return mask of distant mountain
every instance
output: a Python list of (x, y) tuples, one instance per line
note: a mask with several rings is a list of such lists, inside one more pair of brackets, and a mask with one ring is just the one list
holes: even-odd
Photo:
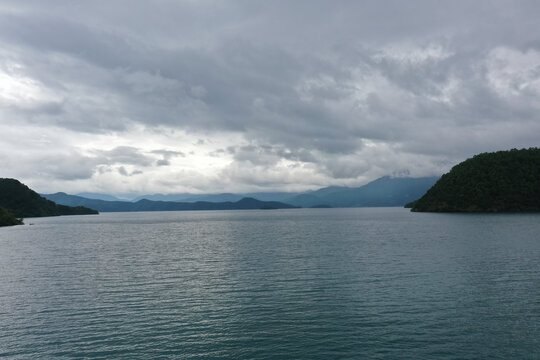
[(80, 196), (74, 195), (70, 195), (63, 192), (59, 192), (54, 194), (40, 194), (45, 198), (60, 204), (68, 206), (83, 206), (95, 209), (101, 212), (118, 211), (130, 211), (129, 209), (132, 207), (134, 203), (127, 201), (109, 201), (97, 199), (90, 199)]
[(251, 198), (244, 198), (235, 202), (217, 202), (199, 201), (190, 203), (186, 202), (162, 201), (155, 201), (144, 199), (135, 202), (121, 201), (107, 201), (95, 199), (89, 199), (74, 195), (69, 195), (65, 193), (57, 193), (53, 194), (44, 194), (43, 196), (58, 203), (71, 206), (85, 206), (93, 208), (103, 212), (122, 212), (145, 211), (169, 211), (192, 210), (227, 210), (262, 209), (279, 209), (294, 208), (294, 206), (280, 202), (266, 201), (262, 201)]
[(214, 202), (235, 202), (240, 200), (246, 196), (239, 194), (225, 193), (220, 194), (195, 194), (180, 201), (185, 202), (195, 202), (199, 201)]
[(438, 179), (438, 177), (408, 178), (396, 178), (385, 176), (369, 183), (359, 188), (350, 189), (334, 193), (331, 195), (334, 200), (334, 206), (372, 207), (383, 206), (402, 206), (426, 192)]
[(339, 186), (328, 186), (330, 187), (326, 187), (310, 192), (310, 194), (323, 198), (331, 195), (337, 193), (349, 190), (354, 188), (345, 187)]
[(16, 218), (69, 215), (97, 214), (97, 211), (83, 207), (71, 207), (63, 205), (59, 205), (42, 197), (37, 193), (15, 179), (10, 179), (2, 178), (0, 181), (0, 206), (8, 211)]
[(301, 193), (297, 192), (252, 192), (242, 194), (246, 197), (250, 197), (258, 199), (262, 201), (278, 201), (287, 203), (285, 200), (292, 197), (297, 195)]
[(437, 181), (438, 177), (408, 178), (395, 178), (386, 176), (375, 180), (363, 186), (355, 188), (339, 187), (334, 186), (320, 189), (312, 192), (301, 194), (285, 200), (285, 202), (296, 206), (309, 207), (319, 207), (322, 205), (326, 205), (334, 207), (370, 207), (393, 206), (402, 206), (411, 201), (421, 196)]
[[(386, 176), (378, 179), (361, 187), (354, 188), (338, 186), (332, 186), (302, 193), (294, 192), (257, 192), (236, 194), (232, 193), (206, 194), (193, 194), (187, 193), (142, 195), (130, 201), (122, 201), (110, 195), (98, 194), (92, 198), (84, 196), (68, 195), (64, 193), (49, 194), (44, 196), (59, 203), (72, 206), (85, 206), (103, 211), (148, 211), (146, 210), (132, 210), (147, 206), (154, 208), (154, 205), (144, 202), (138, 205), (132, 205), (128, 203), (137, 204), (142, 200), (146, 200), (162, 203), (158, 206), (165, 209), (176, 207), (164, 203), (168, 202), (187, 203), (235, 203), (244, 198), (253, 198), (263, 202), (278, 202), (295, 206), (308, 208), (315, 207), (356, 207), (379, 206), (401, 206), (423, 195), (436, 181), (438, 177), (416, 178), (395, 178)], [(200, 206), (210, 208), (214, 206), (204, 205), (191, 206), (194, 210)], [(180, 209), (190, 209), (190, 206), (179, 205)], [(101, 195), (101, 198), (96, 199), (97, 195)]]
[(450, 172), (442, 176), (438, 182), (423, 196), (411, 205), (412, 211), (419, 212), (511, 212), (540, 211), (540, 148), (531, 148), (519, 150), (501, 151), (490, 153), (483, 153), (466, 160), (452, 168)]
[(131, 200), (132, 202), (136, 202), (144, 199), (154, 201), (183, 201), (188, 198), (194, 196), (194, 194), (186, 193), (180, 193), (176, 194), (149, 194), (141, 195), (136, 197)]
[(324, 200), (322, 198), (311, 193), (303, 193), (305, 194), (300, 194), (284, 200), (286, 202), (292, 204), (296, 206), (300, 206), (306, 208), (314, 207), (316, 206), (325, 205), (329, 206), (330, 201), (328, 199)]
[(76, 195), (90, 199), (96, 199), (108, 201), (124, 201), (124, 200), (114, 196), (106, 194), (89, 192), (84, 192), (76, 194)]
[(298, 194), (299, 193), (281, 192), (255, 192), (251, 193), (242, 193), (236, 194), (232, 193), (212, 194), (196, 194), (182, 200), (180, 201), (185, 202), (207, 201), (212, 202), (224, 202), (229, 201), (234, 202), (239, 200), (243, 198), (254, 198), (263, 201), (275, 201), (286, 202), (284, 200)]
[[(234, 202), (246, 197), (255, 198), (262, 201), (283, 201), (286, 199), (298, 194), (297, 192), (253, 192), (251, 193), (228, 193), (206, 194), (176, 193), (178, 194), (160, 194), (144, 195), (138, 196), (131, 201), (135, 202), (144, 199), (156, 201), (194, 202), (200, 201), (217, 202), (228, 202), (226, 201)], [(86, 197), (86, 196), (78, 194), (81, 196)]]

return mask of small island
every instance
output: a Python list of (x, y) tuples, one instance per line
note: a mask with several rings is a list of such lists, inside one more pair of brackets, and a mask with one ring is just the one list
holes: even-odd
[(519, 150), (515, 149), (490, 153), (483, 153), (466, 160), (452, 168), (450, 172), (442, 176), (426, 193), (423, 197), (405, 206), (410, 208), (414, 212), (540, 212), (540, 148), (531, 148)]
[(81, 206), (74, 207), (56, 204), (55, 202), (45, 199), (22, 183), (15, 179), (4, 178), (0, 178), (0, 226), (6, 226), (23, 224), (21, 218), (67, 215), (75, 215), (98, 214), (98, 211)]

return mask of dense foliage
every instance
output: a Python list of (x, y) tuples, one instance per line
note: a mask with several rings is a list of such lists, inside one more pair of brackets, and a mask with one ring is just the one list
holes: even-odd
[(45, 199), (25, 185), (14, 179), (1, 178), (0, 181), (0, 206), (6, 209), (17, 218), (50, 216), (65, 215), (97, 214), (97, 211), (83, 207), (71, 207), (62, 205), (58, 205), (52, 201)]
[(22, 221), (14, 216), (9, 211), (5, 209), (0, 207), (0, 226), (7, 226), (18, 225), (22, 224)]
[(412, 211), (443, 212), (519, 212), (540, 211), (540, 148), (535, 148), (518, 150), (502, 151), (491, 153), (483, 153), (475, 156), (453, 167), (450, 172), (442, 176), (438, 182), (421, 198), (412, 204)]

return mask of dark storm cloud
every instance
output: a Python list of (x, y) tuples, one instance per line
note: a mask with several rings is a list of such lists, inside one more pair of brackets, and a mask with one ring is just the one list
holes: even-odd
[[(202, 1), (108, 1), (76, 2), (4, 1), (0, 8), (0, 70), (34, 90), (32, 97), (1, 102), (5, 115), (17, 121), (87, 133), (125, 133), (136, 124), (152, 129), (163, 126), (192, 132), (203, 131), (218, 138), (223, 131), (241, 133), (247, 141), (227, 149), (235, 162), (229, 172), (241, 179), (239, 163), (265, 167), (274, 166), (282, 160), (306, 164), (333, 178), (358, 178), (365, 174), (403, 171), (402, 164), (410, 154), (428, 158), (435, 173), (443, 162), (459, 160), (481, 151), (538, 145), (534, 135), (539, 132), (540, 64), (540, 4), (535, 1), (469, 1), (445, 2), (423, 1), (294, 1)], [(172, 157), (185, 156), (182, 152), (154, 151), (158, 159), (135, 148), (122, 147), (92, 153), (104, 164), (169, 167)], [(215, 157), (226, 155), (226, 151), (213, 151)], [(73, 177), (89, 175), (75, 172)]]

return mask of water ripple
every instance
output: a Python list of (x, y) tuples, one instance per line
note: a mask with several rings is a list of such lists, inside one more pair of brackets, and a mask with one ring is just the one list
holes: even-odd
[(266, 211), (135, 213), (32, 219), (33, 225), (0, 230), (0, 357), (18, 359), (127, 358), (244, 359), (535, 359), (540, 353), (540, 241), (540, 215), (463, 215), (413, 214), (403, 209), (318, 209)]

